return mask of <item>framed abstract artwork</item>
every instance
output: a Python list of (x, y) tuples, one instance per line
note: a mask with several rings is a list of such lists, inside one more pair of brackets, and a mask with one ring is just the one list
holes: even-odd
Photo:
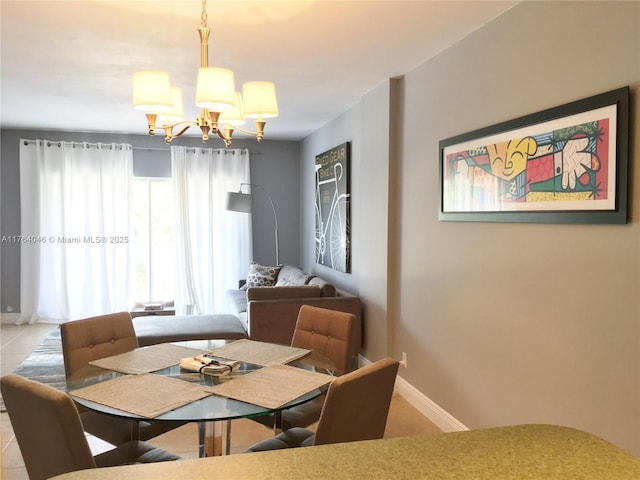
[(522, 222), (549, 223), (599, 223), (622, 224), (627, 222), (627, 184), (629, 117), (629, 88), (625, 87), (440, 141), (440, 203), (439, 220), (448, 221)]
[(350, 272), (350, 258), (351, 254), (350, 235), (350, 188), (349, 179), (350, 143), (346, 142), (316, 156), (315, 161), (315, 253), (316, 263), (321, 264), (342, 272)]

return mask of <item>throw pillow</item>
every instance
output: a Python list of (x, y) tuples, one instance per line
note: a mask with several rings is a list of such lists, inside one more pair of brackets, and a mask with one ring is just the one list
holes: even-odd
[(247, 276), (246, 282), (247, 288), (253, 287), (275, 286), (280, 269), (280, 266), (262, 266), (256, 262), (252, 262)]

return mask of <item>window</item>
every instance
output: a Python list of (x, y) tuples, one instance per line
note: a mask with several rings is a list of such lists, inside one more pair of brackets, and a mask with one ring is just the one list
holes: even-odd
[(132, 228), (133, 232), (132, 261), (135, 302), (140, 303), (151, 301), (173, 301), (175, 294), (174, 288), (175, 270), (174, 215), (174, 204), (171, 178), (147, 178), (135, 177), (132, 198), (133, 211)]

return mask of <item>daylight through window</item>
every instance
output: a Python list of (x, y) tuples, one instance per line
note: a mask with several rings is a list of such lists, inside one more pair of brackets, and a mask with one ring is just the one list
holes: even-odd
[(174, 300), (175, 258), (174, 235), (174, 204), (171, 179), (143, 178), (134, 179), (133, 198), (133, 233), (132, 264), (136, 303), (155, 302), (166, 302)]

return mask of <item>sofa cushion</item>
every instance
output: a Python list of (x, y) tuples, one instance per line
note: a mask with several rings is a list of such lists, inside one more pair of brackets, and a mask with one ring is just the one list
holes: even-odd
[(247, 292), (247, 297), (249, 301), (256, 300), (266, 300), (277, 299), (279, 300), (297, 298), (315, 298), (320, 297), (320, 288), (317, 286), (277, 286), (275, 287), (257, 287), (250, 288)]
[(252, 262), (247, 277), (246, 282), (247, 288), (253, 287), (274, 286), (280, 271), (280, 266), (262, 266), (256, 262)]
[(246, 311), (239, 313), (237, 316), (244, 330), (247, 332), (249, 331), (248, 320), (248, 316)]
[(234, 290), (227, 290), (228, 298), (232, 308), (236, 315), (247, 311), (247, 294), (246, 290), (238, 289)]
[(303, 286), (308, 284), (310, 280), (314, 276), (305, 272), (299, 268), (294, 266), (288, 265), (283, 265), (278, 275), (277, 279), (276, 286), (288, 286), (292, 285)]
[(319, 277), (314, 277), (309, 281), (309, 285), (317, 286), (320, 290), (320, 297), (335, 297), (337, 294), (335, 286), (331, 284)]
[(196, 315), (176, 316), (152, 315), (133, 318), (133, 324), (140, 346), (144, 346), (162, 343), (192, 340), (227, 339), (237, 339), (248, 338), (245, 328), (236, 316), (225, 314), (213, 314), (209, 315)]

